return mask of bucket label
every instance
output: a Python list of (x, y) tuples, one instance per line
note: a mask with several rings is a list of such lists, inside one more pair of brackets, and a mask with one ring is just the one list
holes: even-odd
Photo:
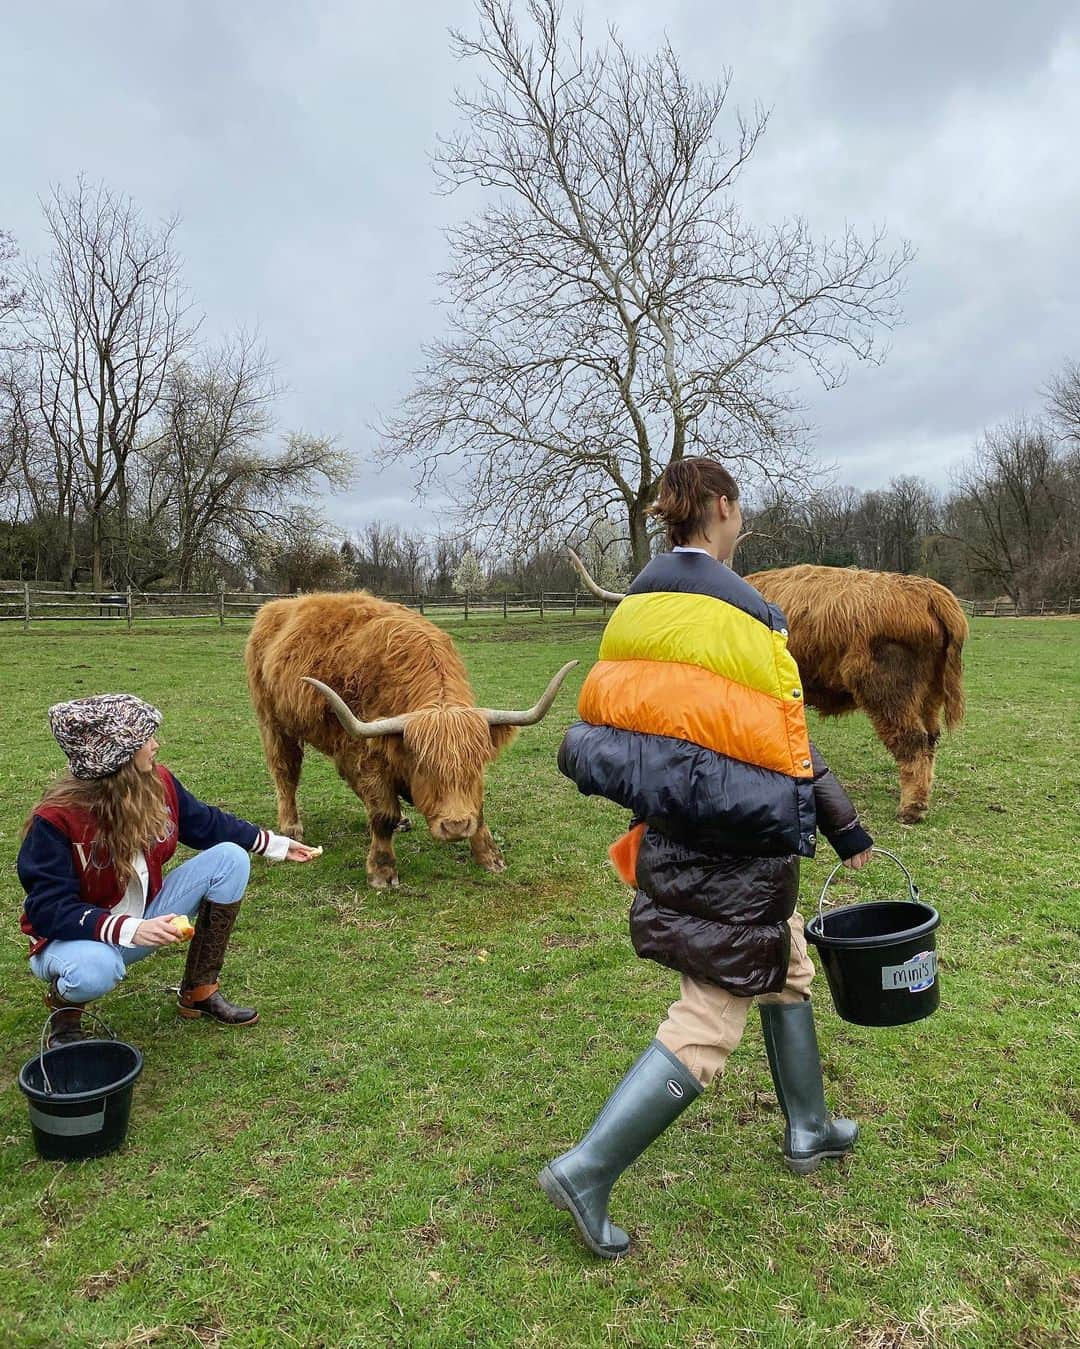
[(83, 1115), (67, 1116), (53, 1114), (37, 1109), (30, 1103), (29, 1112), (31, 1122), (42, 1132), (57, 1136), (77, 1137), (101, 1132), (104, 1124), (105, 1114), (104, 1106), (95, 1112)]
[(887, 991), (906, 990), (911, 993), (922, 992), (931, 987), (937, 975), (937, 956), (936, 949), (919, 953), (901, 965), (882, 967), (882, 990)]

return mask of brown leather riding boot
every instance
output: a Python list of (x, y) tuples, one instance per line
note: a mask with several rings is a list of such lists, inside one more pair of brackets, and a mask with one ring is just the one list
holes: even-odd
[(181, 1016), (192, 1019), (206, 1015), (221, 1023), (229, 1025), (252, 1025), (258, 1020), (257, 1010), (233, 1005), (220, 993), (218, 981), (228, 940), (235, 922), (239, 904), (218, 904), (203, 900), (197, 917), (195, 934), (191, 939), (178, 999), (178, 1009)]
[(78, 1004), (67, 1001), (59, 994), (56, 977), (54, 975), (44, 996), (45, 1005), (52, 1012), (57, 1014), (51, 1017), (49, 1034), (45, 1046), (50, 1049), (88, 1038), (86, 1033), (81, 1027), (81, 1019), (85, 1004)]

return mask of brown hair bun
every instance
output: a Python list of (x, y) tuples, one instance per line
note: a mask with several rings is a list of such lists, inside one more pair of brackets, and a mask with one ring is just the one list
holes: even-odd
[(690, 538), (703, 532), (713, 500), (722, 495), (735, 502), (739, 495), (737, 484), (729, 472), (716, 461), (702, 457), (683, 458), (670, 464), (661, 477), (657, 499), (648, 512), (664, 522), (667, 528), (669, 547), (685, 545)]

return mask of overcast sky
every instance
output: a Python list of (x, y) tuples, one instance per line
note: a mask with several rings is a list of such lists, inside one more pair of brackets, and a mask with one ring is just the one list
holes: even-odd
[[(452, 88), (472, 75), (450, 57), (447, 28), (474, 26), (471, 0), (415, 0), (390, 6), (345, 0), (44, 0), (0, 8), (3, 78), (0, 82), (0, 221), (30, 253), (43, 246), (39, 198), (83, 173), (133, 197), (149, 217), (179, 215), (186, 281), (211, 339), (241, 326), (260, 329), (289, 389), (278, 411), (282, 426), (332, 434), (359, 453), (371, 448), (370, 422), (406, 390), (423, 341), (439, 332), (435, 274), (446, 259), (442, 230), (457, 207), (435, 193), (428, 157), (437, 132), (452, 125)], [(1039, 387), (1068, 359), (1080, 359), (1080, 6), (1073, 0), (653, 0), (585, 0), (586, 34), (599, 42), (612, 22), (630, 46), (647, 53), (668, 33), (690, 76), (708, 80), (730, 66), (735, 103), (771, 106), (772, 121), (741, 188), (755, 216), (771, 220), (801, 212), (820, 230), (883, 224), (918, 250), (905, 301), (905, 324), (893, 334), (885, 366), (856, 368), (839, 390), (802, 385), (819, 455), (838, 464), (843, 479), (865, 488), (914, 471), (943, 486), (985, 426), (1039, 404)], [(408, 473), (362, 473), (353, 494), (328, 503), (330, 517), (347, 529), (379, 516), (413, 526), (428, 524), (410, 500)]]

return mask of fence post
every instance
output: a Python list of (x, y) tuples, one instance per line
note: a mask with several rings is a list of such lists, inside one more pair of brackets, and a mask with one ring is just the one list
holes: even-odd
[(572, 615), (576, 618), (578, 605), (578, 592), (576, 588), (573, 594), (573, 602)]
[(132, 626), (132, 587), (128, 585), (126, 593), (126, 606), (127, 628), (130, 633)]
[(998, 617), (998, 602), (996, 599), (993, 603), (992, 617)]
[(28, 630), (30, 625), (31, 613), (30, 588), (28, 582), (24, 582), (24, 629)]
[(419, 612), (422, 617), (424, 614), (424, 601), (422, 593), (419, 597)]
[(508, 617), (507, 593), (504, 589), (502, 596), (502, 616), (505, 622)]
[(544, 591), (541, 587), (539, 598), (539, 615), (541, 620), (544, 620), (545, 614)]
[(222, 583), (219, 588), (218, 601), (218, 606), (219, 626), (224, 626), (225, 608), (225, 589)]
[(467, 622), (469, 618), (469, 597), (467, 589), (464, 596), (464, 618)]

